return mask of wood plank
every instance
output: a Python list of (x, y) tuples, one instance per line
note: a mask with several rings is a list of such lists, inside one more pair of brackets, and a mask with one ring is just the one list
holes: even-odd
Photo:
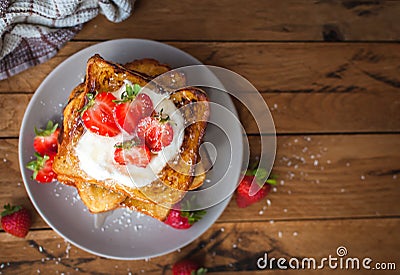
[(1, 137), (17, 137), (19, 134), (20, 128), (25, 111), (26, 108), (32, 96), (31, 94), (0, 94), (0, 115), (2, 118), (0, 124)]
[[(267, 252), (269, 258), (284, 258), (288, 261), (292, 258), (315, 258), (318, 263), (325, 257), (337, 257), (336, 251), (339, 246), (344, 246), (349, 254), (342, 259), (355, 258), (361, 259), (368, 257), (372, 259), (374, 265), (378, 262), (393, 262), (398, 265), (400, 239), (397, 233), (400, 228), (400, 219), (366, 219), (364, 220), (345, 220), (278, 222), (271, 224), (263, 222), (257, 223), (225, 223), (215, 224), (198, 239), (180, 251), (145, 261), (125, 261), (109, 260), (91, 255), (67, 243), (52, 231), (34, 231), (29, 233), (26, 240), (16, 238), (4, 233), (0, 233), (0, 245), (3, 251), (8, 251), (0, 255), (1, 271), (7, 273), (42, 273), (46, 274), (55, 272), (68, 274), (78, 272), (96, 274), (113, 274), (117, 273), (128, 274), (170, 274), (171, 265), (178, 260), (189, 257), (203, 264), (213, 274), (230, 274), (236, 271), (243, 271), (239, 274), (252, 274), (260, 270), (257, 266), (257, 260)], [(330, 270), (327, 262), (323, 269), (324, 273), (344, 273), (341, 269)], [(285, 273), (298, 274), (300, 270), (284, 270)], [(372, 271), (361, 268), (360, 273), (365, 274)], [(305, 268), (301, 274), (309, 274), (311, 270)], [(278, 272), (276, 264), (273, 269)]]
[[(268, 201), (264, 200), (245, 209), (237, 209), (236, 202), (233, 200), (223, 214), (220, 219), (224, 221), (240, 221), (245, 217), (250, 220), (281, 219), (303, 219), (378, 216), (399, 216), (400, 204), (399, 200), (400, 194), (399, 184), (400, 172), (400, 142), (399, 135), (318, 135), (314, 136), (278, 136), (277, 156), (274, 165), (273, 173), (279, 175), (278, 186), (267, 197)], [(253, 151), (253, 156), (257, 156), (259, 151), (257, 137), (249, 137), (250, 146)], [(243, 210), (245, 215), (237, 215)]]
[(397, 92), (400, 87), (400, 80), (398, 76), (400, 60), (400, 45), (389, 43), (269, 43), (262, 42), (256, 43), (220, 43), (216, 42), (210, 43), (187, 43), (181, 42), (171, 44), (191, 54), (206, 64), (224, 67), (233, 71), (245, 77), (262, 93), (280, 93), (285, 92), (300, 93), (340, 93), (363, 92)]
[[(398, 77), (400, 60), (400, 45), (388, 43), (342, 43), (338, 44), (326, 43), (245, 43), (241, 42), (231, 43), (175, 42), (167, 43), (187, 52), (206, 64), (224, 67), (238, 73), (248, 79), (260, 92), (283, 92), (328, 93), (373, 92), (382, 93), (388, 91), (399, 91), (400, 81)], [(26, 92), (33, 93), (46, 76), (59, 64), (72, 54), (95, 43), (96, 42), (69, 42), (56, 56), (47, 62), (30, 69), (20, 74), (0, 82), (0, 92)]]
[[(396, 132), (400, 130), (400, 98), (398, 94), (394, 93), (387, 93), (384, 97), (381, 93), (352, 92), (350, 93), (290, 93), (262, 94), (263, 99), (267, 103), (275, 124), (276, 132), (281, 134), (296, 133), (322, 133), (320, 132), (339, 133), (376, 132)], [(249, 110), (237, 101), (235, 103), (240, 118), (247, 133), (252, 134), (256, 134), (260, 133), (258, 125), (266, 121), (262, 119), (266, 108), (259, 104), (255, 96), (253, 101), (255, 108), (250, 111), (254, 114), (252, 116)], [(258, 119), (258, 123), (254, 120), (254, 116)]]
[(250, 0), (244, 5), (242, 1), (222, 0), (217, 2), (209, 0), (199, 2), (194, 0), (184, 2), (175, 0), (163, 1), (162, 3), (154, 1), (137, 1), (133, 16), (124, 22), (117, 24), (111, 23), (101, 16), (88, 23), (75, 38), (81, 40), (110, 39), (132, 37), (162, 40), (220, 40), (295, 41), (324, 41), (352, 41), (399, 40), (400, 26), (396, 24), (400, 10), (400, 3), (396, 1), (372, 1), (368, 0), (358, 1), (310, 1), (302, 0), (278, 1), (264, 1)]
[[(233, 221), (257, 221), (344, 218), (383, 217), (400, 216), (400, 185), (400, 135), (317, 135), (315, 136), (279, 136), (276, 160), (274, 166), (274, 173), (279, 175), (279, 184), (264, 200), (245, 209), (239, 209), (233, 199), (218, 222)], [(0, 169), (0, 205), (10, 202), (22, 204), (28, 207), (34, 218), (33, 228), (46, 228), (47, 226), (35, 211), (30, 203), (23, 186), (17, 159), (17, 140), (6, 140), (0, 140), (0, 155), (6, 159)], [(250, 137), (249, 140), (252, 151), (252, 160), (258, 155), (260, 151), (258, 137)]]

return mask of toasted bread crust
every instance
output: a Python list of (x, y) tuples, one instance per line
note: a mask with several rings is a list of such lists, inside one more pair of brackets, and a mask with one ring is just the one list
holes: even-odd
[[(105, 61), (98, 54), (88, 60), (85, 83), (78, 85), (71, 93), (68, 104), (64, 110), (63, 132), (58, 154), (55, 158), (53, 168), (58, 175), (58, 180), (63, 183), (76, 186), (83, 201), (92, 213), (97, 213), (114, 209), (120, 206), (129, 207), (161, 220), (165, 219), (171, 205), (180, 200), (187, 190), (200, 186), (204, 179), (199, 178), (193, 187), (193, 165), (183, 165), (187, 163), (196, 164), (198, 151), (206, 126), (206, 121), (208, 117), (208, 97), (202, 90), (195, 88), (187, 88), (177, 91), (170, 96), (177, 108), (184, 107), (184, 118), (192, 118), (198, 114), (202, 114), (202, 121), (191, 124), (186, 127), (180, 155), (174, 168), (168, 165), (159, 173), (159, 180), (143, 188), (130, 188), (113, 181), (98, 181), (88, 176), (79, 166), (79, 160), (75, 154), (75, 146), (85, 129), (81, 122), (79, 112), (85, 104), (86, 94), (95, 92), (114, 91), (119, 89), (125, 79), (144, 87), (150, 80), (146, 75), (126, 69), (119, 65)], [(205, 104), (191, 104), (201, 101)]]
[(144, 74), (150, 77), (155, 77), (171, 70), (170, 66), (166, 64), (163, 64), (158, 61), (154, 59), (148, 58), (143, 58), (145, 59), (140, 59), (129, 62), (123, 65), (123, 67), (129, 70), (130, 70)]

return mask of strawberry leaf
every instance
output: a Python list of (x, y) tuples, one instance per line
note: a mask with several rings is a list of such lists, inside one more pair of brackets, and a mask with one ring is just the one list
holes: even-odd
[(41, 155), (36, 152), (35, 151), (36, 160), (33, 160), (27, 163), (26, 168), (27, 168), (33, 171), (32, 179), (35, 179), (39, 171), (43, 168), (45, 163), (50, 157), (46, 155), (42, 157)]
[(204, 210), (198, 210), (196, 211), (181, 211), (181, 216), (187, 218), (190, 225), (191, 225), (198, 221), (202, 219), (203, 217), (207, 212)]
[(247, 176), (254, 176), (254, 170), (247, 170), (245, 174)]
[(7, 205), (4, 205), (4, 209), (6, 209), (1, 213), (1, 217), (2, 217), (13, 214), (14, 213), (19, 211), (23, 207), (19, 206), (12, 206), (8, 203)]
[(255, 170), (254, 175), (259, 182), (263, 182), (267, 176), (268, 175), (267, 171), (263, 168), (258, 168), (260, 169)]
[(245, 175), (250, 176), (254, 176), (258, 185), (260, 186), (264, 185), (261, 183), (267, 183), (271, 185), (276, 185), (278, 176), (271, 173), (267, 179), (267, 171), (263, 168), (257, 168), (259, 169), (247, 170), (245, 174)]
[(34, 131), (36, 136), (50, 136), (51, 134), (55, 132), (58, 127), (58, 123), (54, 124), (53, 121), (49, 120), (47, 124), (45, 129), (37, 129), (35, 126)]
[(202, 275), (206, 274), (208, 270), (205, 268), (200, 268), (196, 270), (193, 270), (191, 273), (191, 275)]
[(154, 117), (158, 119), (161, 123), (167, 123), (170, 119), (169, 115), (163, 115), (163, 109), (161, 109), (158, 115), (157, 113)]
[(180, 215), (187, 218), (190, 225), (191, 225), (198, 221), (202, 219), (203, 217), (207, 212), (206, 210), (195, 210), (193, 211), (189, 210), (193, 204), (195, 200), (195, 196), (192, 196), (190, 199), (181, 204), (181, 211)]

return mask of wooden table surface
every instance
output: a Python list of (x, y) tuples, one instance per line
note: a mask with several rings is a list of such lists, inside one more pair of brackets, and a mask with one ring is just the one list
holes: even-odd
[[(0, 83), (0, 206), (8, 202), (23, 204), (33, 215), (33, 224), (27, 239), (18, 239), (0, 230), (0, 274), (74, 274), (79, 272), (90, 274), (153, 274), (170, 273), (172, 263), (187, 257), (202, 261), (211, 273), (230, 274), (236, 271), (242, 274), (264, 273), (257, 266), (256, 260), (268, 252), (269, 257), (301, 258), (308, 257), (320, 258), (337, 255), (336, 248), (346, 246), (349, 256), (361, 258), (370, 257), (374, 263), (396, 263), (396, 269), (400, 269), (400, 60), (400, 1), (325, 1), (288, 0), (284, 1), (195, 0), (181, 1), (176, 0), (160, 1), (137, 1), (134, 14), (125, 22), (117, 24), (111, 23), (101, 16), (86, 24), (81, 32), (52, 59)], [(124, 261), (110, 260), (92, 255), (67, 243), (42, 220), (31, 204), (23, 185), (18, 162), (18, 134), (25, 108), (40, 83), (55, 67), (72, 54), (93, 44), (115, 38), (145, 38), (164, 42), (186, 51), (206, 64), (221, 66), (234, 71), (249, 79), (261, 93), (270, 108), (276, 125), (278, 146), (273, 172), (279, 175), (279, 185), (263, 201), (244, 209), (239, 209), (233, 199), (216, 223), (194, 242), (178, 251), (146, 261)], [(257, 156), (259, 134), (254, 123), (244, 109), (238, 105), (240, 117), (248, 135), (253, 156)], [(341, 274), (352, 271), (326, 268), (313, 272)], [(359, 273), (372, 274), (377, 271), (361, 269)], [(297, 274), (297, 270), (286, 270), (290, 274)], [(304, 269), (303, 274), (314, 273)], [(268, 273), (280, 272), (276, 268)]]

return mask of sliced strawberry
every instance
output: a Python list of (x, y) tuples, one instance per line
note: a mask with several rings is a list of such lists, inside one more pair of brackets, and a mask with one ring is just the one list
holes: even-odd
[(140, 120), (137, 127), (137, 134), (140, 139), (145, 141), (145, 144), (149, 147), (152, 152), (156, 152), (160, 151), (164, 147), (168, 146), (172, 142), (173, 138), (173, 129), (171, 125), (168, 121), (170, 117), (164, 118), (162, 116), (162, 111), (158, 116), (152, 117), (147, 117)]
[(58, 138), (60, 131), (60, 130), (57, 123), (55, 124), (54, 125), (52, 121), (48, 121), (48, 122), (45, 129), (44, 130), (35, 128), (35, 132), (36, 136), (35, 136), (33, 144), (35, 151), (39, 153), (42, 156), (47, 155), (51, 157), (56, 155), (57, 154), (58, 146)]
[(141, 93), (136, 96), (135, 100), (130, 101), (128, 98), (127, 100), (117, 104), (114, 110), (114, 116), (116, 121), (118, 125), (128, 133), (133, 134), (136, 129), (139, 120), (145, 117), (150, 116), (153, 110), (153, 104), (150, 98), (147, 94)]
[(37, 158), (37, 159), (30, 162), (26, 165), (27, 168), (33, 171), (33, 174), (32, 179), (42, 183), (48, 183), (53, 181), (57, 179), (57, 174), (53, 171), (52, 167), (53, 163), (53, 158), (50, 157), (46, 155), (42, 157), (39, 153), (34, 153)]
[(17, 237), (23, 238), (28, 234), (31, 223), (30, 213), (24, 208), (20, 206), (12, 206), (8, 204), (4, 206), (4, 210), (1, 214), (1, 224), (4, 231)]
[(90, 131), (99, 135), (112, 137), (118, 135), (120, 131), (115, 121), (113, 114), (113, 109), (117, 104), (113, 101), (116, 100), (114, 95), (108, 92), (101, 92), (103, 93), (89, 94), (87, 96), (88, 101), (87, 103), (81, 112), (82, 116), (82, 120), (86, 128)]
[(115, 145), (116, 148), (114, 152), (114, 159), (118, 164), (122, 165), (131, 164), (140, 167), (145, 168), (150, 162), (151, 158), (151, 154), (149, 148), (145, 145), (137, 145), (137, 143), (133, 141), (129, 141), (124, 143), (119, 143)]
[(179, 229), (187, 229), (191, 227), (194, 223), (198, 221), (206, 214), (206, 210), (188, 211), (184, 211), (173, 209), (171, 209), (164, 223), (169, 225), (174, 228)]

